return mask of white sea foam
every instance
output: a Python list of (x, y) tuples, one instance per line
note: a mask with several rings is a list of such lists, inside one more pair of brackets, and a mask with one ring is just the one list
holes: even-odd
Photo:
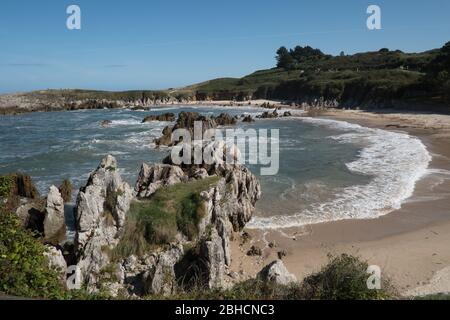
[(356, 185), (342, 189), (331, 201), (314, 205), (313, 208), (292, 215), (268, 217), (255, 217), (248, 226), (252, 228), (270, 229), (291, 227), (324, 222), (348, 219), (365, 219), (376, 218), (400, 208), (403, 202), (412, 196), (416, 182), (427, 173), (427, 169), (431, 160), (431, 156), (422, 142), (417, 138), (404, 133), (394, 132), (378, 129), (373, 129), (341, 121), (307, 118), (303, 118), (302, 121), (347, 131), (341, 135), (330, 137), (341, 143), (353, 143), (364, 146), (357, 160), (347, 164), (348, 169), (353, 172), (371, 177), (370, 182), (364, 185)]
[(111, 122), (111, 126), (125, 126), (138, 125), (142, 125), (142, 119), (133, 117), (133, 118), (126, 119), (112, 120)]
[(154, 107), (156, 108), (152, 108), (151, 111), (166, 111), (180, 109), (180, 107)]

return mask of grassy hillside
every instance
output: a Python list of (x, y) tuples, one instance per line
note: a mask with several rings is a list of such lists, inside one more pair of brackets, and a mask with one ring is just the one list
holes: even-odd
[(183, 90), (185, 94), (189, 92), (199, 100), (210, 99), (214, 100), (229, 99), (241, 100), (252, 99), (274, 99), (308, 103), (321, 98), (328, 100), (337, 100), (343, 106), (357, 106), (367, 104), (376, 104), (387, 105), (395, 100), (425, 102), (448, 103), (448, 98), (436, 83), (431, 84), (426, 82), (430, 67), (437, 58), (442, 55), (442, 50), (433, 50), (421, 53), (412, 54), (382, 49), (380, 51), (338, 56), (321, 55), (317, 57), (308, 57), (301, 61), (282, 67), (259, 71), (239, 79), (217, 79), (188, 87)]
[[(74, 101), (96, 99), (105, 99), (111, 101), (119, 100), (124, 102), (147, 101), (161, 102), (176, 101), (230, 100), (243, 101), (254, 99), (270, 99), (301, 103), (315, 103), (323, 100), (336, 102), (340, 107), (396, 107), (403, 106), (410, 109), (414, 105), (443, 107), (450, 111), (450, 41), (444, 47), (420, 53), (405, 53), (399, 50), (393, 51), (382, 49), (378, 51), (336, 56), (326, 55), (317, 49), (299, 47), (289, 50), (283, 47), (277, 51), (277, 66), (271, 69), (257, 71), (242, 78), (220, 78), (181, 88), (156, 91), (144, 90), (117, 92), (81, 90), (51, 90), (28, 93), (24, 96), (45, 106), (45, 102), (58, 101), (59, 105), (69, 104)], [(98, 106), (94, 103), (90, 107)]]

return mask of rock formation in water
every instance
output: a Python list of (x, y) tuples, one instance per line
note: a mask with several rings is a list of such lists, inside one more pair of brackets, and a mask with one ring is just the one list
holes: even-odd
[(257, 118), (264, 119), (269, 119), (276, 118), (278, 117), (278, 113), (277, 110), (272, 111), (274, 112), (270, 112), (266, 111), (262, 113), (262, 115), (257, 116)]
[(202, 122), (202, 134), (207, 130), (216, 128), (219, 126), (226, 126), (235, 125), (237, 121), (236, 117), (233, 117), (228, 114), (223, 113), (216, 117), (207, 117), (200, 114), (196, 112), (181, 112), (178, 117), (174, 126), (172, 127), (169, 126), (165, 127), (162, 133), (162, 137), (155, 140), (156, 145), (161, 146), (161, 145), (172, 146), (177, 144), (182, 141), (172, 141), (172, 134), (175, 130), (180, 129), (184, 129), (188, 130), (193, 138), (194, 130), (194, 126), (195, 122)]
[(145, 117), (142, 121), (142, 123), (154, 121), (171, 122), (175, 121), (176, 118), (174, 113), (163, 113), (165, 114), (157, 115), (150, 115)]
[(237, 118), (235, 117), (233, 117), (226, 113), (221, 113), (219, 116), (215, 117), (214, 118), (218, 126), (228, 126), (235, 125), (237, 122)]
[(252, 118), (252, 116), (250, 115), (246, 115), (248, 116), (244, 116), (242, 120), (242, 122), (247, 123), (251, 123), (256, 121)]

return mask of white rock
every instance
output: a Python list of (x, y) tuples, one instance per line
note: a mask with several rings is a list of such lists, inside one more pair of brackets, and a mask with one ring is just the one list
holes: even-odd
[(258, 273), (257, 277), (261, 280), (266, 282), (270, 282), (281, 285), (287, 285), (297, 281), (296, 277), (287, 270), (284, 264), (281, 260), (276, 260), (271, 263), (265, 267)]
[(60, 234), (65, 228), (64, 203), (63, 199), (57, 187), (51, 185), (47, 198), (46, 203), (44, 225), (44, 232), (46, 240), (52, 240)]
[(49, 267), (56, 270), (61, 276), (64, 280), (66, 276), (67, 266), (66, 262), (63, 255), (61, 251), (56, 248), (52, 246), (48, 245), (49, 246), (46, 246), (47, 251), (43, 254), (48, 258)]
[(115, 158), (111, 156), (107, 156), (101, 162), (99, 166), (91, 175), (85, 187), (81, 189), (77, 199), (76, 211), (77, 227), (77, 235), (75, 243), (77, 253), (80, 258), (78, 265), (85, 283), (89, 286), (95, 286), (96, 284), (98, 275), (102, 269), (110, 263), (109, 251), (113, 249), (118, 244), (120, 232), (125, 222), (126, 214), (129, 210), (131, 201), (133, 197), (131, 188), (128, 184), (122, 181), (120, 176), (117, 171), (117, 162)]

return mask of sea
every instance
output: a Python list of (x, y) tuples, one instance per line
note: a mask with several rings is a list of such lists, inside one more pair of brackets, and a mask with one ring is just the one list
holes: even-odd
[[(262, 187), (262, 198), (258, 201), (255, 214), (248, 228), (273, 229), (303, 226), (316, 223), (348, 219), (367, 219), (376, 218), (401, 207), (402, 203), (412, 196), (416, 182), (426, 173), (431, 157), (424, 144), (417, 138), (406, 133), (369, 128), (347, 122), (301, 116), (273, 119), (258, 119), (252, 123), (239, 122), (236, 127), (245, 130), (278, 129), (279, 169), (274, 175), (261, 175), (261, 168), (268, 165), (245, 163), (259, 179)], [(203, 106), (179, 106), (155, 108), (150, 111), (137, 111), (125, 109), (86, 110), (22, 114), (17, 116), (0, 116), (0, 175), (19, 171), (30, 175), (43, 196), (52, 184), (57, 186), (65, 179), (70, 179), (76, 190), (85, 185), (90, 173), (96, 168), (103, 157), (110, 154), (117, 158), (121, 176), (133, 187), (142, 163), (159, 163), (171, 150), (167, 148), (155, 148), (154, 139), (159, 137), (164, 127), (172, 124), (168, 122), (141, 122), (146, 115), (186, 111), (197, 112), (209, 116), (225, 112), (234, 116), (249, 115), (256, 116), (268, 110), (256, 107), (222, 107), (201, 105)], [(103, 120), (111, 121), (108, 127), (100, 126)], [(252, 148), (246, 148), (244, 157), (248, 158)], [(293, 109), (294, 116), (299, 111)]]

